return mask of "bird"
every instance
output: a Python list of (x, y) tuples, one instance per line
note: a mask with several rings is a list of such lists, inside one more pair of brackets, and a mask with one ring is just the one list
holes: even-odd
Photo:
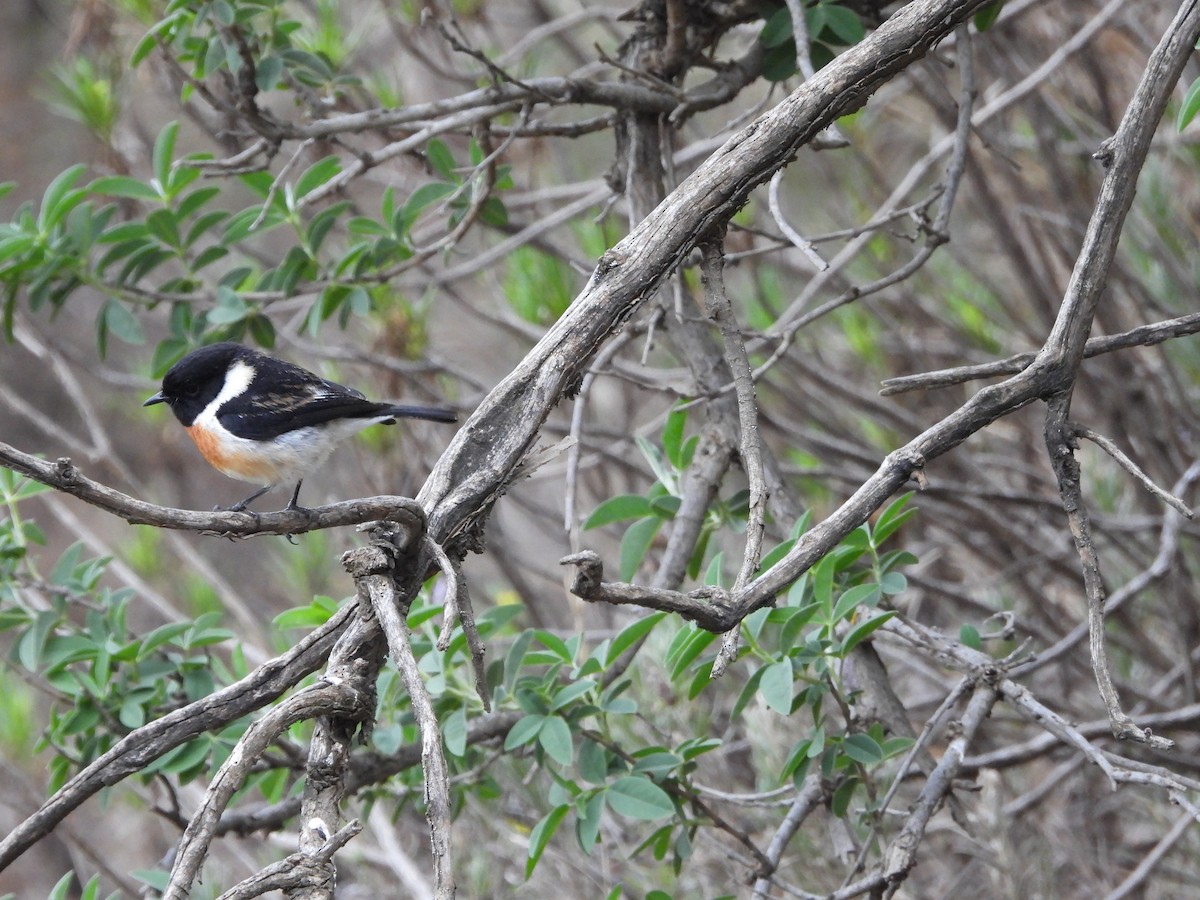
[(457, 419), (456, 411), (441, 407), (414, 406), (372, 401), (356, 390), (325, 379), (305, 369), (237, 343), (223, 342), (203, 346), (186, 354), (165, 373), (160, 391), (144, 401), (144, 407), (166, 402), (204, 457), (215, 469), (232, 478), (264, 486), (227, 510), (244, 512), (249, 504), (279, 484), (296, 484), (285, 511), (305, 509), (297, 505), (302, 481), (322, 464), (341, 440), (374, 424), (394, 424), (398, 418), (413, 418), (453, 424)]

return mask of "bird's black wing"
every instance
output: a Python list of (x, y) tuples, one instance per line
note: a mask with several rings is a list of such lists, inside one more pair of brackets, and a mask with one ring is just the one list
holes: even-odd
[(295, 429), (323, 424), (333, 420), (345, 418), (367, 418), (388, 414), (392, 404), (369, 401), (358, 391), (324, 379), (299, 367), (268, 357), (255, 359), (256, 375), (250, 390), (226, 403), (218, 415), (219, 422), (236, 436), (253, 440), (269, 440)]

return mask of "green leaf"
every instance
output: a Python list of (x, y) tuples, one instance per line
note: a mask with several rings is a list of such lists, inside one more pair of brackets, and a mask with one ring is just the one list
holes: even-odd
[(848, 653), (871, 634), (896, 615), (896, 610), (889, 610), (865, 620), (853, 628), (844, 638), (838, 652), (839, 657)]
[(138, 345), (145, 343), (145, 337), (140, 323), (125, 305), (111, 298), (104, 303), (103, 314), (107, 331), (127, 344)]
[(139, 881), (150, 886), (161, 893), (166, 891), (170, 881), (170, 874), (168, 871), (156, 869), (136, 869), (130, 871), (130, 875)]
[(554, 712), (567, 706), (597, 687), (597, 682), (590, 679), (581, 679), (563, 687), (555, 693), (549, 709)]
[(233, 8), (227, 0), (212, 0), (211, 9), (214, 16), (219, 23), (226, 26), (232, 25), (235, 20), (235, 14)]
[(778, 7), (766, 21), (760, 33), (759, 39), (763, 46), (767, 48), (778, 47), (791, 40), (793, 35), (793, 26), (790, 12), (786, 5)]
[(145, 658), (155, 649), (173, 640), (188, 630), (190, 623), (184, 622), (175, 622), (160, 626), (149, 633), (142, 639), (138, 648), (138, 658)]
[(538, 629), (533, 632), (534, 636), (538, 642), (551, 651), (559, 659), (568, 664), (574, 662), (574, 655), (571, 649), (563, 639), (550, 632)]
[(790, 715), (792, 709), (794, 676), (792, 665), (790, 659), (785, 659), (767, 665), (759, 681), (758, 691), (770, 709), (782, 715)]
[(959, 631), (959, 641), (968, 647), (977, 650), (982, 650), (982, 641), (980, 633), (975, 626), (968, 624), (964, 624)]
[(295, 182), (294, 193), (297, 199), (305, 196), (334, 177), (341, 169), (341, 160), (335, 154), (324, 158), (310, 166)]
[(77, 541), (69, 546), (60, 556), (51, 572), (49, 579), (52, 584), (66, 587), (72, 584), (74, 573), (79, 567), (84, 547), (83, 543)]
[(666, 750), (652, 749), (645, 752), (641, 752), (637, 755), (633, 773), (646, 775), (652, 777), (657, 776), (664, 777), (677, 768), (683, 761), (679, 756)]
[(662, 443), (668, 460), (678, 469), (682, 470), (685, 466), (683, 451), (683, 437), (689, 411), (685, 408), (675, 407), (667, 416), (662, 435)]
[(195, 767), (206, 760), (213, 745), (209, 737), (204, 736), (177, 747), (167, 752), (150, 763), (142, 770), (142, 774), (152, 774), (156, 772), (184, 772)]
[(852, 776), (845, 779), (835, 790), (830, 801), (830, 809), (834, 816), (841, 818), (847, 814), (851, 800), (860, 783), (858, 777)]
[(145, 712), (141, 704), (131, 697), (127, 697), (122, 703), (118, 712), (118, 718), (122, 725), (132, 730), (141, 727), (145, 722)]
[(270, 91), (277, 87), (284, 68), (284, 62), (279, 56), (267, 55), (258, 60), (255, 67), (255, 82), (260, 91)]
[(171, 167), (173, 159), (175, 142), (178, 131), (178, 122), (171, 122), (166, 125), (159, 134), (155, 142), (152, 157), (155, 176), (161, 189), (165, 192), (170, 181)]
[(525, 869), (525, 876), (527, 880), (535, 869), (549, 841), (557, 830), (566, 814), (572, 807), (568, 804), (561, 804), (553, 809), (536, 824), (530, 833), (527, 859)]
[(669, 465), (665, 456), (659, 448), (643, 437), (635, 436), (635, 442), (658, 480), (669, 494), (679, 495), (677, 474)]
[(779, 629), (778, 638), (780, 650), (785, 653), (789, 653), (796, 645), (804, 628), (812, 619), (818, 610), (817, 604), (812, 603), (799, 607), (787, 607), (780, 611), (786, 614)]
[(880, 587), (877, 583), (860, 584), (846, 590), (838, 600), (832, 615), (832, 623), (839, 622), (860, 606), (875, 607), (881, 598)]
[(846, 736), (842, 743), (843, 752), (852, 759), (864, 765), (873, 765), (882, 761), (884, 757), (883, 748), (871, 737), (863, 732)]
[(47, 896), (47, 900), (65, 900), (69, 895), (69, 891), (74, 881), (74, 873), (68, 872), (56, 883), (51, 892)]
[(762, 69), (763, 78), (770, 82), (781, 82), (795, 74), (798, 70), (795, 46), (793, 42), (788, 41), (778, 46), (768, 49), (763, 58)]
[(1189, 125), (1200, 111), (1200, 78), (1196, 78), (1189, 87), (1186, 93), (1182, 104), (1177, 115), (1176, 122), (1177, 130), (1181, 131)]
[(848, 8), (828, 3), (825, 7), (828, 30), (846, 45), (854, 45), (862, 41), (866, 35), (862, 22), (856, 13)]
[(606, 667), (614, 664), (624, 652), (652, 630), (652, 629), (668, 615), (664, 612), (658, 612), (641, 618), (633, 622), (620, 631), (612, 641), (605, 659)]
[(504, 745), (506, 751), (518, 748), (533, 741), (539, 734), (547, 717), (539, 714), (529, 714), (516, 722), (507, 734)]
[(385, 236), (390, 234), (389, 230), (383, 225), (375, 220), (367, 217), (358, 216), (350, 219), (347, 224), (347, 228), (350, 233), (355, 235), (367, 237), (374, 237)]
[(806, 12), (806, 24), (808, 33), (811, 39), (817, 36), (823, 31), (827, 24), (828, 20), (828, 12), (831, 6), (827, 3), (818, 3), (809, 7)]
[(672, 681), (676, 680), (687, 671), (693, 661), (715, 640), (718, 636), (689, 623), (677, 633), (668, 650), (666, 660)]
[(247, 302), (229, 287), (222, 285), (217, 288), (218, 305), (206, 314), (207, 322), (211, 325), (220, 325), (231, 324), (242, 321), (251, 311)]
[(159, 209), (152, 212), (146, 217), (145, 222), (148, 231), (162, 243), (169, 247), (177, 249), (181, 247), (181, 239), (174, 213), (167, 209)]
[(999, 16), (1004, 6), (1005, 0), (998, 0), (990, 5), (985, 7), (974, 15), (973, 19), (976, 29), (980, 32), (987, 30), (996, 20)]
[(597, 742), (587, 738), (582, 738), (577, 759), (577, 767), (580, 777), (593, 784), (602, 784), (607, 780), (608, 772), (608, 751)]
[(503, 666), (503, 682), (506, 688), (511, 691), (515, 683), (526, 654), (534, 636), (533, 631), (523, 631), (514, 641), (505, 658)]
[(47, 187), (43, 195), (41, 208), (39, 212), (38, 223), (39, 230), (46, 231), (63, 219), (73, 206), (83, 198), (83, 192), (74, 192), (74, 202), (72, 202), (72, 187), (87, 168), (82, 164), (77, 164), (60, 173)]
[(32, 235), (17, 234), (0, 240), (0, 262), (15, 256), (26, 253), (35, 246), (36, 240)]
[(460, 708), (444, 720), (443, 729), (443, 738), (446, 750), (453, 756), (462, 757), (466, 752), (468, 731), (465, 709)]
[(880, 545), (917, 511), (906, 507), (912, 498), (913, 494), (909, 492), (902, 495), (888, 505), (878, 517), (872, 529), (873, 542), (876, 547)]
[(200, 252), (191, 263), (191, 271), (197, 272), (209, 265), (225, 257), (229, 254), (228, 248), (217, 245), (213, 245)]
[(666, 495), (653, 498), (650, 503), (651, 509), (651, 513), (665, 520), (673, 520), (682, 504), (682, 498), (671, 495)]
[(619, 555), (619, 568), (621, 580), (628, 582), (632, 579), (641, 565), (662, 524), (663, 520), (657, 517), (648, 517), (640, 520), (628, 527), (621, 541)]
[(449, 180), (454, 180), (456, 163), (452, 154), (444, 142), (433, 138), (426, 146), (426, 157), (433, 170), (443, 177)]
[(800, 742), (795, 746), (785, 762), (780, 774), (780, 780), (785, 781), (790, 778), (794, 778), (798, 782), (805, 776), (810, 760), (808, 753), (811, 741), (805, 740)]
[(337, 609), (337, 603), (330, 598), (318, 596), (309, 604), (287, 610), (277, 615), (272, 621), (272, 625), (277, 629), (284, 630), (295, 628), (311, 629), (325, 624)]
[(618, 779), (611, 784), (606, 793), (608, 805), (617, 813), (631, 819), (650, 821), (673, 815), (675, 811), (675, 806), (670, 797), (663, 789), (647, 778), (630, 775)]
[(98, 900), (100, 887), (99, 875), (94, 875), (88, 882), (81, 893), (79, 900)]
[(646, 517), (652, 515), (652, 508), (649, 500), (645, 496), (630, 494), (616, 496), (604, 501), (595, 509), (582, 526), (584, 530), (600, 527), (615, 522)]
[(811, 574), (813, 597), (816, 602), (829, 608), (832, 613), (833, 580), (835, 573), (835, 560), (828, 555), (823, 558), (810, 570)]
[(746, 682), (734, 703), (730, 713), (730, 719), (738, 717), (758, 691), (762, 678), (766, 673), (769, 666), (762, 666), (753, 672)]
[(600, 706), (603, 711), (612, 715), (632, 715), (637, 713), (637, 701), (633, 698), (619, 695), (631, 684), (627, 679), (613, 684), (601, 697)]
[[(175, 210), (176, 214), (180, 221), (191, 216), (211, 200), (220, 194), (220, 188), (212, 186), (193, 191), (180, 201)], [(226, 210), (210, 211), (206, 216), (224, 218), (229, 214)], [(193, 225), (189, 235), (189, 243), (195, 240), (197, 225)], [(194, 170), (176, 169), (176, 176), (186, 171), (195, 171)]]
[(538, 734), (539, 742), (548, 755), (556, 762), (563, 766), (569, 766), (573, 761), (573, 745), (570, 727), (562, 717), (555, 715), (545, 717)]
[(94, 180), (88, 186), (88, 190), (93, 194), (151, 201), (161, 201), (161, 195), (155, 188), (137, 179), (126, 176), (106, 176)]
[(577, 839), (581, 848), (589, 855), (597, 842), (603, 814), (606, 803), (607, 792), (602, 790), (589, 797), (578, 811), (577, 828)]
[(479, 217), (481, 222), (494, 228), (503, 228), (507, 226), (509, 219), (508, 210), (504, 203), (497, 197), (487, 197), (480, 207)]
[(276, 341), (276, 335), (273, 321), (265, 315), (257, 313), (248, 317), (246, 321), (251, 337), (257, 345), (269, 350), (274, 348)]
[(396, 235), (405, 235), (409, 229), (424, 209), (454, 192), (456, 186), (443, 182), (431, 182), (420, 186), (413, 193), (401, 209), (397, 212), (393, 227)]

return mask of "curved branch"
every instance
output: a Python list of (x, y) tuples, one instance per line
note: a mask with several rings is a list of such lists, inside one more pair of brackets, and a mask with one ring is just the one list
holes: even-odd
[(259, 535), (290, 535), (381, 520), (398, 522), (417, 535), (424, 529), (425, 514), (419, 504), (407, 497), (383, 496), (346, 501), (310, 509), (293, 509), (267, 513), (219, 511), (208, 512), (185, 510), (156, 505), (137, 499), (84, 476), (68, 457), (51, 462), (23, 452), (0, 441), (0, 464), (33, 480), (77, 497), (132, 524), (212, 534), (228, 537), (249, 537)]

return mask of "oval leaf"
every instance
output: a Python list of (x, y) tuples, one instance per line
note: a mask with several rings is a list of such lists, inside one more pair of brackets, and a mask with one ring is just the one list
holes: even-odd
[(759, 681), (759, 692), (769, 708), (782, 715), (790, 715), (793, 698), (793, 669), (789, 659), (784, 659), (766, 666)]
[(550, 757), (561, 765), (568, 766), (573, 762), (573, 747), (570, 727), (564, 719), (558, 716), (546, 716), (538, 735), (540, 744)]
[(639, 495), (618, 495), (603, 502), (595, 509), (582, 526), (584, 530), (591, 529), (615, 522), (646, 517), (652, 515), (652, 510), (650, 502), (646, 497)]
[(675, 811), (675, 806), (670, 797), (663, 789), (646, 778), (634, 776), (625, 776), (612, 783), (606, 793), (608, 804), (614, 811), (628, 818), (649, 821), (673, 815)]

